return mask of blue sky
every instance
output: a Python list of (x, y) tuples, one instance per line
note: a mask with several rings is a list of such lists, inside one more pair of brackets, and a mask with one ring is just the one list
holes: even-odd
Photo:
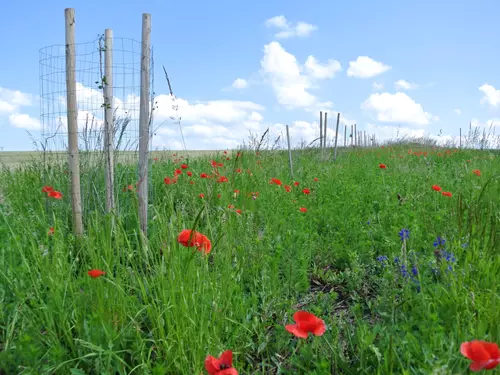
[[(215, 1), (168, 2), (163, 0), (135, 1), (28, 1), (3, 3), (0, 19), (2, 57), (0, 75), (0, 147), (4, 150), (32, 150), (33, 146), (26, 129), (37, 139), (41, 137), (40, 110), (39, 49), (52, 44), (64, 44), (64, 9), (72, 6), (76, 11), (76, 42), (91, 42), (107, 28), (113, 29), (115, 37), (141, 39), (141, 13), (151, 13), (155, 68), (155, 91), (159, 106), (155, 119), (158, 130), (153, 140), (154, 147), (176, 149), (183, 148), (178, 126), (169, 117), (175, 115), (161, 67), (165, 66), (171, 78), (188, 150), (234, 147), (248, 139), (249, 131), (260, 134), (269, 127), (274, 135), (282, 132), (285, 123), (291, 126), (292, 142), (310, 141), (319, 135), (318, 122), (320, 109), (328, 112), (331, 127), (336, 113), (340, 112), (342, 122), (376, 134), (379, 139), (393, 138), (398, 134), (435, 136), (441, 132), (447, 140), (458, 135), (459, 127), (468, 128), (470, 122), (479, 126), (493, 124), (500, 132), (500, 86), (498, 38), (500, 34), (497, 25), (500, 4), (497, 0), (467, 1), (388, 1), (289, 1), (275, 0), (268, 2)], [(94, 77), (86, 77), (81, 90), (97, 90), (89, 86)], [(124, 107), (128, 99), (118, 97)]]

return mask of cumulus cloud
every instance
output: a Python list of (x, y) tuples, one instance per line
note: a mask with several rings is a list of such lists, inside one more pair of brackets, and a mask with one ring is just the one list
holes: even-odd
[(41, 129), (41, 125), (39, 120), (30, 116), (27, 114), (11, 114), (9, 117), (9, 123), (13, 126), (19, 128), (30, 130), (39, 130)]
[(303, 66), (299, 63), (294, 55), (284, 49), (279, 42), (274, 41), (264, 46), (264, 55), (261, 61), (261, 72), (270, 84), (274, 91), (278, 102), (286, 108), (289, 109), (299, 108), (309, 110), (325, 104), (330, 107), (331, 102), (319, 103), (317, 98), (309, 91), (313, 87), (315, 81), (332, 78), (341, 69), (340, 62), (331, 59), (326, 63), (321, 63), (313, 56), (309, 56)]
[(369, 123), (365, 127), (368, 134), (375, 134), (376, 142), (395, 141), (406, 139), (426, 137), (435, 140), (439, 144), (443, 145), (451, 142), (458, 144), (459, 140), (459, 136), (448, 134), (442, 134), (440, 135), (427, 132), (423, 129), (417, 129), (406, 127), (386, 125), (378, 125)]
[(405, 80), (399, 79), (401, 80), (397, 80), (394, 84), (397, 90), (409, 90), (418, 88), (418, 85), (414, 83), (411, 83)]
[(39, 130), (41, 126), (39, 120), (30, 116), (29, 114), (21, 113), (22, 107), (32, 107), (35, 96), (27, 93), (24, 93), (18, 90), (11, 90), (6, 88), (0, 87), (0, 116), (8, 116), (8, 123), (13, 127), (31, 130)]
[(486, 83), (479, 87), (479, 90), (483, 93), (483, 97), (482, 97), (480, 102), (482, 104), (486, 103), (494, 107), (498, 107), (500, 104), (500, 90), (496, 88), (489, 84)]
[(319, 63), (315, 57), (310, 55), (307, 59), (304, 66), (306, 71), (311, 77), (319, 79), (329, 79), (334, 77), (337, 72), (341, 70), (341, 64), (336, 60), (330, 59), (324, 64)]
[[(170, 95), (160, 95), (156, 97), (157, 107), (154, 120), (158, 123), (165, 122), (156, 133), (152, 141), (154, 147), (167, 147), (171, 149), (182, 149), (183, 147), (180, 141), (180, 131), (178, 125), (172, 119), (176, 119), (178, 115), (181, 119), (181, 125), (187, 148), (205, 150), (225, 148), (235, 148), (248, 138), (251, 132), (259, 133), (263, 131), (263, 123), (264, 117), (262, 113), (265, 109), (262, 105), (249, 101), (217, 100), (191, 103), (185, 99), (175, 98)], [(178, 113), (173, 108), (174, 104), (178, 109)]]
[(245, 79), (239, 78), (238, 78), (232, 83), (232, 87), (238, 89), (242, 89), (246, 87), (247, 87), (248, 83)]
[(303, 22), (299, 22), (294, 25), (288, 22), (284, 15), (280, 15), (267, 19), (265, 23), (268, 28), (273, 28), (279, 30), (274, 34), (275, 38), (280, 39), (284, 39), (294, 37), (306, 37), (316, 30), (317, 30), (317, 26)]
[(288, 52), (277, 42), (272, 42), (264, 46), (264, 56), (261, 61), (262, 70), (269, 80), (274, 90), (277, 99), (280, 104), (288, 108), (301, 107), (310, 107), (315, 103), (316, 99), (308, 90), (311, 86), (310, 80), (305, 75), (301, 74), (301, 69), (294, 55)]
[(385, 86), (381, 83), (373, 82), (372, 85), (373, 90), (378, 91), (383, 89), (384, 87)]
[(385, 64), (381, 62), (373, 60), (373, 59), (367, 56), (360, 56), (354, 61), (349, 61), (349, 67), (347, 73), (348, 77), (363, 78), (371, 78), (379, 75), (391, 69), (391, 66)]
[(438, 117), (424, 111), (423, 107), (406, 94), (399, 92), (394, 94), (386, 93), (375, 93), (369, 96), (369, 98), (362, 103), (361, 108), (366, 111), (373, 113), (378, 121), (387, 122), (404, 123), (418, 125), (425, 125), (429, 124), (433, 121), (437, 121)]

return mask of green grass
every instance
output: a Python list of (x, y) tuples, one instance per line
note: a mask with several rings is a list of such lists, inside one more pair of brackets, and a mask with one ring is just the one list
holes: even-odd
[[(135, 192), (121, 190), (137, 181), (135, 165), (118, 164), (116, 168), (118, 212), (113, 216), (103, 214), (104, 171), (95, 166), (82, 166), (85, 237), (76, 240), (71, 233), (71, 207), (67, 169), (57, 164), (44, 169), (37, 161), (2, 170), (0, 178), (0, 363), (0, 374), (204, 374), (204, 357), (232, 349), (235, 367), (242, 374), (466, 374), (468, 362), (459, 352), (460, 343), (476, 339), (500, 342), (499, 276), (500, 272), (500, 155), (477, 151), (450, 152), (428, 150), (428, 157), (409, 154), (404, 147), (342, 152), (336, 164), (322, 159), (316, 150), (304, 150), (294, 154), (295, 178), (301, 184), (287, 193), (283, 187), (268, 183), (274, 177), (291, 186), (286, 154), (277, 152), (244, 152), (240, 158), (219, 155), (184, 159), (194, 177), (188, 178), (185, 171), (173, 186), (163, 182), (181, 164), (165, 156), (151, 163), (149, 240), (140, 236)], [(307, 310), (324, 320), (328, 328), (324, 336), (298, 340), (284, 329), (296, 310)], [(180, 230), (193, 227), (196, 220), (196, 229), (211, 238), (213, 248), (209, 256), (176, 243)], [(218, 171), (230, 180), (225, 183), (199, 177), (202, 172), (212, 174), (211, 159), (225, 163)], [(47, 199), (41, 190), (46, 183), (65, 194), (61, 201)], [(432, 245), (438, 235), (446, 240), (445, 253)], [(93, 280), (86, 272), (95, 267), (107, 274)], [(436, 183), (454, 195), (448, 198), (430, 188)], [(405, 227), (411, 236), (403, 243), (398, 234)], [(402, 276), (400, 264), (406, 265), (409, 277)], [(481, 176), (473, 175), (471, 169), (481, 169)], [(312, 189), (309, 196), (301, 191), (306, 187)], [(243, 211), (239, 216), (228, 204)], [(50, 227), (56, 228), (53, 236), (47, 235)], [(251, 192), (260, 194), (253, 200)], [(389, 166), (380, 170), (379, 163)]]

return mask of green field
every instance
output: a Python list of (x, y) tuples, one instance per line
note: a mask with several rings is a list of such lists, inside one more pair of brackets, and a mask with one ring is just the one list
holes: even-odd
[[(101, 165), (81, 164), (85, 235), (81, 239), (72, 236), (69, 178), (64, 162), (45, 166), (36, 158), (0, 155), (4, 165), (0, 180), (0, 374), (206, 374), (204, 359), (232, 349), (234, 368), (241, 374), (467, 374), (470, 361), (460, 354), (460, 343), (477, 339), (500, 343), (500, 161), (499, 154), (485, 151), (433, 149), (415, 145), (341, 151), (335, 164), (314, 148), (294, 152), (294, 180), (290, 176), (286, 153), (268, 151), (205, 155), (158, 153), (151, 156), (148, 240), (140, 235), (135, 188), (138, 176), (133, 163), (116, 164), (116, 215), (104, 214), (104, 174)], [(325, 334), (299, 339), (285, 329), (299, 310), (310, 312), (325, 322)], [(176, 239), (183, 229), (194, 228), (212, 241), (210, 254), (182, 245)], [(47, 184), (63, 194), (62, 199), (53, 199), (41, 190)], [(87, 272), (95, 268), (106, 273), (93, 279)], [(177, 168), (182, 171), (175, 183), (170, 183)], [(214, 168), (211, 159), (224, 165)], [(200, 178), (203, 172), (213, 178)]]

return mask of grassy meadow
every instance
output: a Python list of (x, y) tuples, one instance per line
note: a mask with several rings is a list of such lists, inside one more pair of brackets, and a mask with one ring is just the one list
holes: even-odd
[[(104, 214), (104, 172), (100, 165), (81, 164), (85, 235), (81, 239), (72, 236), (69, 179), (65, 164), (46, 165), (30, 159), (1, 169), (0, 183), (0, 374), (155, 374), (207, 374), (204, 359), (232, 349), (234, 368), (241, 374), (468, 374), (470, 361), (459, 353), (461, 343), (475, 339), (500, 343), (500, 156), (499, 152), (432, 148), (416, 144), (340, 151), (337, 162), (330, 161), (315, 148), (294, 152), (294, 180), (290, 177), (287, 154), (277, 151), (246, 151), (196, 156), (158, 152), (151, 158), (148, 240), (141, 236), (137, 217), (136, 166), (121, 162), (116, 165), (116, 215)], [(308, 311), (325, 322), (326, 333), (298, 339), (285, 328), (298, 310)], [(192, 228), (206, 236), (212, 242), (209, 254), (176, 241), (182, 230)], [(60, 200), (41, 191), (47, 185), (63, 194)], [(106, 273), (94, 279), (87, 272), (95, 268)]]

